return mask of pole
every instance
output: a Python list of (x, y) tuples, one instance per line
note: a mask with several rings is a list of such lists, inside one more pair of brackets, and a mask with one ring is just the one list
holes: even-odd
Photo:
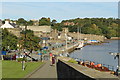
[[(25, 29), (25, 42), (26, 44), (26, 32), (27, 28), (27, 24), (26, 22)], [(24, 46), (26, 49), (26, 45), (25, 43)]]
[[(19, 54), (17, 55), (21, 55), (20, 52), (20, 34), (19, 36)], [(20, 32), (21, 32), (21, 31), (20, 30)]]
[(66, 45), (65, 50), (66, 48), (65, 52), (65, 56), (68, 56), (67, 47), (67, 33), (65, 33), (66, 41)]
[(118, 58), (118, 75), (120, 75), (120, 54), (119, 52), (117, 56)]
[(24, 61), (22, 59), (22, 70), (24, 71), (25, 70)]
[[(26, 48), (26, 33), (27, 27), (27, 23), (26, 21), (25, 28), (25, 37), (24, 41), (25, 39), (24, 46), (24, 51)], [(25, 57), (24, 55), (22, 62), (22, 68), (23, 72), (25, 70), (24, 61), (24, 57)]]
[(114, 53), (110, 52), (109, 54), (116, 56), (114, 58), (114, 59), (118, 58), (118, 67), (116, 71), (117, 75), (120, 76), (120, 53)]
[(67, 34), (65, 32), (65, 36), (66, 46), (65, 48), (67, 52)]
[(81, 26), (80, 28), (80, 41), (81, 39)]
[(79, 25), (78, 27), (78, 31), (77, 29), (78, 37), (78, 42), (79, 40)]

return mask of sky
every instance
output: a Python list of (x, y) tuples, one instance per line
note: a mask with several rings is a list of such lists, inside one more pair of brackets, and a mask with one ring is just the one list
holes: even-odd
[(21, 18), (23, 18), (27, 20), (34, 19), (39, 19), (43, 17), (50, 17), (51, 19), (55, 19), (59, 22), (61, 22), (63, 20), (74, 19), (79, 17), (80, 18), (86, 18), (86, 17), (90, 18), (95, 17), (93, 18), (98, 18), (102, 17), (109, 18), (109, 17), (116, 18), (118, 17), (118, 2), (6, 2), (8, 1), (0, 3), (0, 5), (3, 5), (0, 7), (0, 11), (1, 19), (9, 19), (7, 18), (15, 20)]
[(21, 0), (0, 0), (3, 2), (118, 2), (120, 0), (23, 0), (25, 1)]

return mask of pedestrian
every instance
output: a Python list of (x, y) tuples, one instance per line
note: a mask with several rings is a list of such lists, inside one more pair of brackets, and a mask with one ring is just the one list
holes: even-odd
[(53, 57), (52, 53), (49, 53), (50, 61), (52, 61), (52, 55)]
[(52, 62), (51, 66), (53, 66), (55, 63), (55, 56), (53, 54), (52, 58)]

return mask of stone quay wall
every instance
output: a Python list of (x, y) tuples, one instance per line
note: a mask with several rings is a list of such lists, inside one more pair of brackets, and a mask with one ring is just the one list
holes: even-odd
[(85, 78), (89, 80), (96, 80), (92, 78), (91, 78), (88, 76), (84, 75), (84, 74), (79, 72), (79, 71), (76, 70), (72, 67), (67, 64), (66, 64), (60, 60), (58, 60), (57, 67), (58, 80), (61, 80), (61, 78), (67, 79), (68, 80), (72, 78), (76, 79), (79, 78), (77, 79), (83, 78), (84, 79)]
[(57, 66), (57, 70), (58, 80), (61, 80), (62, 78), (66, 80), (74, 79), (77, 80), (118, 80), (120, 79), (116, 76), (112, 74), (109, 73), (111, 72), (104, 72), (89, 68), (88, 67), (73, 63), (67, 62), (71, 59), (70, 58), (64, 57), (59, 57), (58, 59)]

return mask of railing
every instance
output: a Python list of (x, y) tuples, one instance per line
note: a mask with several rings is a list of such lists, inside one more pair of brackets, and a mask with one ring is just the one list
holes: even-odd
[(95, 65), (100, 64), (105, 67), (106, 67), (110, 70), (112, 71), (116, 71), (114, 67), (115, 66), (110, 65), (97, 62), (88, 60), (82, 59), (80, 59), (72, 57), (73, 58), (78, 60), (76, 61), (81, 61), (86, 62), (84, 61), (94, 62)]

